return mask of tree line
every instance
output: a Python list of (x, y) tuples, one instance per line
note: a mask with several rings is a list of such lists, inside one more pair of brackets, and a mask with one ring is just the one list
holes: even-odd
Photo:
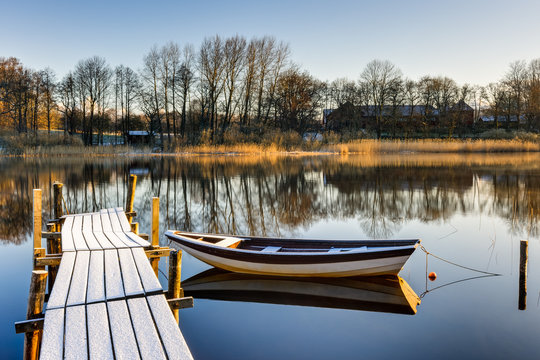
[[(317, 79), (291, 61), (289, 45), (270, 36), (247, 39), (240, 35), (224, 38), (217, 35), (204, 39), (197, 49), (191, 44), (179, 45), (173, 42), (153, 47), (143, 56), (142, 67), (136, 70), (124, 65), (113, 67), (102, 57), (96, 56), (81, 61), (60, 80), (50, 68), (38, 71), (27, 68), (16, 58), (0, 58), (0, 127), (22, 133), (37, 134), (38, 129), (62, 130), (67, 134), (80, 134), (85, 145), (104, 144), (106, 134), (118, 134), (127, 139), (129, 130), (145, 130), (158, 139), (162, 147), (171, 144), (223, 143), (230, 136), (260, 138), (270, 131), (293, 131), (299, 134), (328, 130), (340, 133), (370, 130), (379, 138), (385, 134), (394, 137), (421, 131), (427, 136), (435, 128), (444, 129), (451, 137), (454, 131), (462, 135), (471, 125), (465, 113), (472, 109), (474, 123), (482, 117), (494, 127), (515, 128), (531, 131), (539, 130), (540, 108), (540, 59), (512, 62), (504, 79), (486, 86), (458, 85), (452, 78), (425, 76), (416, 81), (406, 78), (396, 66), (388, 61), (375, 60), (368, 63), (356, 80), (342, 78), (330, 82)], [(335, 109), (329, 117), (323, 116), (323, 109)]]

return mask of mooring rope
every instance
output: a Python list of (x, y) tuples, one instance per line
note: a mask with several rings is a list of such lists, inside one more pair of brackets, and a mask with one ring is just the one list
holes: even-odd
[[(427, 250), (423, 245), (419, 245), (420, 249), (424, 251), (427, 255), (425, 256), (430, 255), (435, 258), (455, 266), (469, 270), (480, 273), (487, 274), (487, 275), (500, 276), (501, 274), (484, 271), (465, 266), (458, 264), (435, 255)], [(427, 265), (427, 256), (426, 258), (426, 267)]]
[(63, 196), (62, 197), (62, 201), (67, 215), (69, 215), (69, 211), (67, 207), (67, 205)]

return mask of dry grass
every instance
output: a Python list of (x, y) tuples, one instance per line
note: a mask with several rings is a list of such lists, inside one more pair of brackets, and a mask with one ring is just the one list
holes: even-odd
[(325, 148), (331, 152), (345, 154), (349, 153), (358, 154), (372, 154), (411, 153), (487, 153), (500, 152), (504, 153), (517, 152), (536, 152), (540, 151), (540, 146), (539, 142), (516, 140), (448, 140), (426, 139), (424, 140), (413, 140), (409, 141), (393, 140), (362, 140), (347, 142), (349, 143), (327, 145)]

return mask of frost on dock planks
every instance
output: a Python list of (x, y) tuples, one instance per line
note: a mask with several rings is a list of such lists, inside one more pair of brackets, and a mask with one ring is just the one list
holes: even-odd
[[(121, 208), (102, 210), (96, 213), (70, 215), (64, 216), (61, 231), (61, 245), (62, 253), (55, 281), (46, 306), (39, 357), (43, 359), (79, 358), (84, 359), (193, 359), (165, 296), (145, 249), (151, 249), (160, 256), (169, 250), (157, 246), (157, 236), (152, 245), (134, 232), (126, 214)], [(36, 239), (42, 235), (40, 230), (34, 240), (36, 269), (40, 268), (41, 261), (55, 261), (45, 256)]]

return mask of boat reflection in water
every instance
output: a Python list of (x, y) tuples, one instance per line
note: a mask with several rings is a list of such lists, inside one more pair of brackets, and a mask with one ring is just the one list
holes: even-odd
[(193, 276), (182, 282), (182, 287), (186, 296), (203, 299), (250, 302), (318, 307), (393, 313), (415, 315), (417, 306), (420, 302), (420, 298), (402, 278), (398, 276), (352, 277), (344, 278), (298, 278), (255, 275), (234, 273), (214, 268)]

